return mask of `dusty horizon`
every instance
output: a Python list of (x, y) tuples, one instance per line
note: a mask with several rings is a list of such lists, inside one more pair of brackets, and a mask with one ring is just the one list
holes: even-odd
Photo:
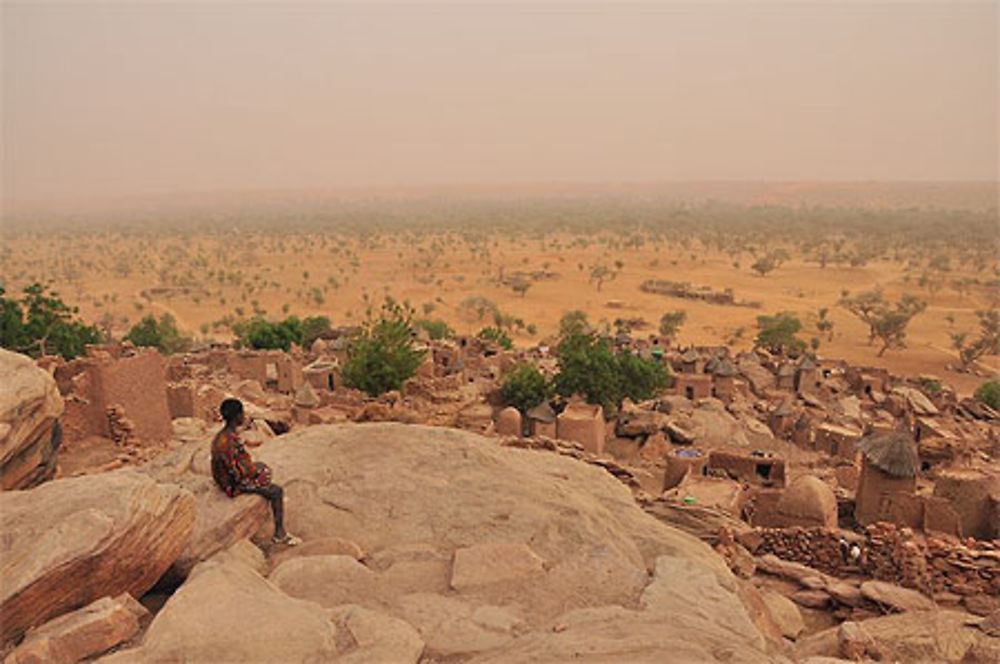
[(44, 5), (14, 2), (3, 5), (3, 204), (6, 212), (21, 205), (226, 192), (561, 186), (718, 182), (997, 182), (997, 3), (665, 3), (656, 5), (472, 4), (173, 5)]

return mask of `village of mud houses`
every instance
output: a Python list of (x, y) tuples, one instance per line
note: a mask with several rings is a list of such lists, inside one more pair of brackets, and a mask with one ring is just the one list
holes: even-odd
[(1000, 664), (1000, 153), (997, 0), (466, 1), (3, 0), (0, 20), (0, 664)]

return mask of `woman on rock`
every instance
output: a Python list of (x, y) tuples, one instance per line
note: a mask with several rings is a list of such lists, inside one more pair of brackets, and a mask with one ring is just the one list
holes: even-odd
[(270, 468), (262, 462), (255, 463), (247, 452), (238, 432), (239, 428), (245, 423), (245, 414), (242, 402), (231, 398), (223, 401), (219, 409), (226, 425), (214, 437), (211, 447), (212, 474), (215, 482), (230, 498), (246, 492), (263, 496), (270, 502), (275, 528), (272, 542), (293, 546), (300, 543), (299, 539), (285, 530), (283, 520), (283, 488), (272, 482)]

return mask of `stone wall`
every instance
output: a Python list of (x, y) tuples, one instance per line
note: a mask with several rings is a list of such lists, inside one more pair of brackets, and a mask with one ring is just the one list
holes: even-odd
[[(964, 544), (952, 539), (916, 536), (912, 530), (878, 522), (868, 527), (864, 534), (821, 528), (759, 528), (739, 538), (756, 555), (771, 553), (782, 559), (800, 563), (834, 576), (864, 575), (916, 589), (928, 594), (949, 592), (964, 596), (982, 594), (1000, 596), (1000, 540), (987, 541), (967, 540)], [(856, 563), (842, 553), (842, 539), (850, 546), (856, 543), (861, 550), (861, 557)]]

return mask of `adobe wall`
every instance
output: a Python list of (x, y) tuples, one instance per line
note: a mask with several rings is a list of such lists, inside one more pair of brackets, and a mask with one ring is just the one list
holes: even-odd
[(983, 539), (991, 539), (1000, 536), (995, 530), (995, 520), (991, 495), (1000, 495), (1000, 475), (992, 475), (972, 470), (950, 470), (942, 472), (935, 484), (933, 496), (949, 501), (956, 512), (961, 523), (963, 535)]
[[(90, 368), (92, 384), (91, 393), (92, 407), (104, 414), (109, 406), (117, 404), (124, 407), (126, 415), (134, 424), (134, 434), (142, 440), (166, 440), (172, 435), (171, 421), (166, 392), (166, 374), (164, 357), (155, 351), (145, 351), (130, 357), (122, 357), (110, 362), (96, 364)], [(110, 435), (105, 419), (104, 435)]]
[(606, 434), (605, 423), (601, 406), (586, 404), (572, 404), (557, 416), (556, 425), (557, 438), (576, 442), (582, 445), (586, 451), (599, 455), (603, 455)]
[(886, 473), (864, 460), (859, 477), (855, 503), (855, 518), (858, 523), (865, 525), (881, 520), (889, 520), (888, 503), (884, 496), (894, 493), (914, 494), (915, 488), (915, 478), (897, 478)]
[(681, 373), (674, 376), (675, 383), (674, 390), (676, 394), (693, 399), (707, 398), (712, 396), (712, 377), (705, 374), (695, 374)]
[[(756, 484), (768, 484), (780, 487), (785, 485), (785, 461), (775, 457), (758, 457), (715, 450), (710, 452), (708, 461), (706, 465), (708, 469), (719, 469), (724, 470), (731, 476), (739, 480)], [(756, 472), (758, 465), (769, 465), (771, 469), (766, 479)]]

